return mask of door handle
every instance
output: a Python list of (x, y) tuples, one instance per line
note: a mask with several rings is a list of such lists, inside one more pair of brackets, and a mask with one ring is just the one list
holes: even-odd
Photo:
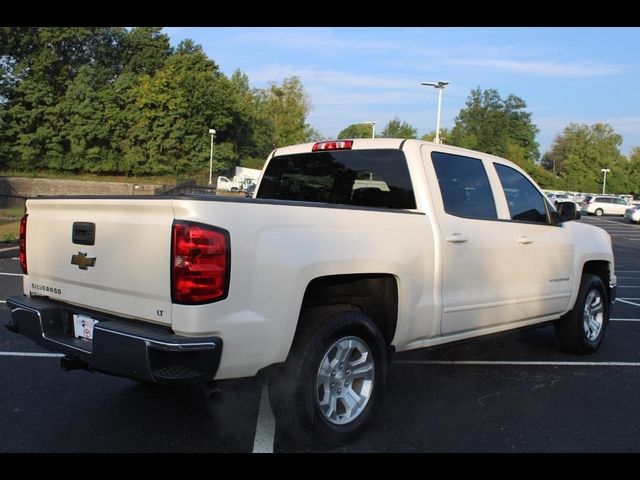
[(445, 238), (447, 242), (456, 243), (464, 243), (468, 241), (468, 238), (458, 233), (453, 234), (445, 237)]
[(530, 244), (534, 242), (534, 240), (526, 236), (524, 236), (517, 239), (517, 242), (523, 244)]

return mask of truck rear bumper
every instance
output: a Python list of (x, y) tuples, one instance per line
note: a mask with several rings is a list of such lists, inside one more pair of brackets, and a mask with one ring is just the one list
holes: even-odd
[[(43, 298), (16, 296), (7, 299), (7, 305), (11, 310), (12, 314), (8, 329), (30, 338), (48, 350), (66, 355), (62, 366), (73, 365), (114, 375), (167, 384), (181, 384), (200, 383), (212, 380), (219, 366), (222, 349), (222, 339), (218, 337), (202, 337), (194, 338), (175, 335), (167, 328), (140, 323), (94, 312), (90, 312)], [(93, 330), (93, 341), (73, 337), (73, 314), (86, 315), (98, 321)]]

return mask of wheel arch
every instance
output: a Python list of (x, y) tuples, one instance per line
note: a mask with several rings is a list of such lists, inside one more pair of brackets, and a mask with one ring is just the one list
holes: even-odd
[(610, 263), (605, 260), (591, 260), (584, 263), (582, 271), (582, 274), (593, 274), (601, 279), (605, 287), (607, 294), (608, 300), (612, 298), (612, 289), (610, 279)]
[(320, 308), (324, 310), (339, 310), (343, 308), (353, 308), (363, 312), (376, 324), (382, 334), (386, 344), (390, 345), (395, 335), (398, 321), (398, 286), (396, 278), (390, 274), (373, 273), (375, 274), (344, 274), (319, 277), (314, 279), (308, 284), (304, 294), (300, 315), (300, 319), (304, 311), (313, 308)]

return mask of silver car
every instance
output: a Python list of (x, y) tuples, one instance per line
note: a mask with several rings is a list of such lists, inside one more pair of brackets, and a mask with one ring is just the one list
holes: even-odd
[(640, 223), (640, 205), (635, 205), (630, 208), (626, 209), (625, 214), (625, 219), (627, 219), (632, 223)]

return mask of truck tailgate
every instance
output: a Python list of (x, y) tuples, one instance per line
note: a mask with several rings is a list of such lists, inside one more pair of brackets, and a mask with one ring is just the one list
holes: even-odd
[[(89, 198), (65, 199), (56, 198), (27, 200), (28, 219), (26, 244), (28, 273), (24, 281), (24, 294), (42, 295), (76, 305), (164, 324), (171, 324), (170, 256), (171, 250), (171, 231), (174, 214), (171, 199), (130, 198), (126, 199)], [(91, 246), (91, 234), (85, 232), (93, 228), (95, 237)], [(73, 237), (74, 227), (76, 231), (75, 243)]]

